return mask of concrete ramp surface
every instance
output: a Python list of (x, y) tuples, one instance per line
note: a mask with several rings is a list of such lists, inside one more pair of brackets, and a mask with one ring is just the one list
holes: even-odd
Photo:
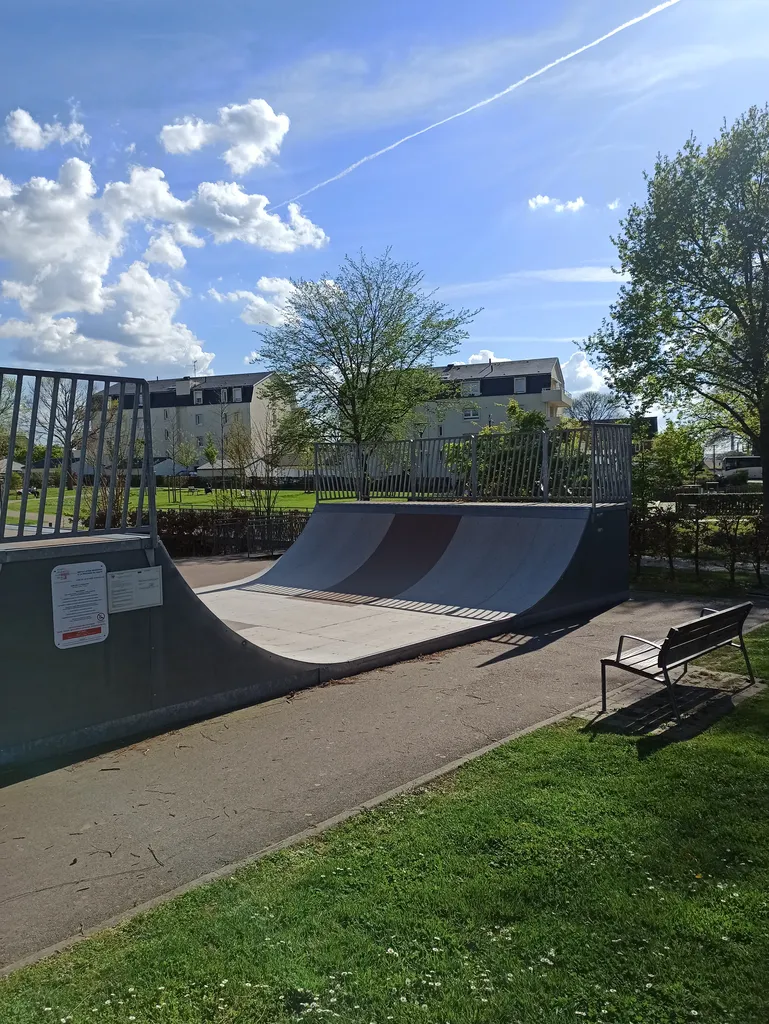
[(610, 605), (627, 597), (627, 518), (625, 508), (610, 506), (594, 509), (587, 505), (435, 504), (320, 504), (297, 542), (271, 569), (258, 577), (197, 591), (206, 606), (247, 640), (278, 655), (323, 666), (332, 671), (349, 670), (387, 654), (405, 657), (508, 629), (514, 619), (527, 622)]
[[(295, 545), (267, 572), (232, 584), (190, 590), (161, 544), (139, 534), (41, 538), (0, 544), (0, 633), (4, 654), (0, 686), (0, 765), (31, 760), (153, 730), (268, 699), (328, 680), (566, 615), (587, 613), (626, 599), (628, 591), (627, 516), (625, 506), (362, 503), (320, 504)], [(103, 562), (107, 573), (161, 566), (162, 605), (110, 610), (108, 635), (103, 642), (61, 650), (54, 643), (51, 579), (61, 566), (94, 561)]]

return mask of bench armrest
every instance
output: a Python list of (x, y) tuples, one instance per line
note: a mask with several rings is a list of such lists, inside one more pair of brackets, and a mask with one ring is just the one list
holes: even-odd
[(625, 640), (634, 640), (654, 648), (661, 649), (661, 643), (650, 641), (641, 637), (629, 634), (622, 634), (619, 640), (617, 652), (617, 660), (621, 660), (622, 651)]

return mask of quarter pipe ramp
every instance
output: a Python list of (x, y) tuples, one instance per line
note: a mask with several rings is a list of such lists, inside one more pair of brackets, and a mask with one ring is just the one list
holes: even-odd
[[(0, 764), (30, 760), (169, 726), (395, 661), (544, 621), (603, 608), (627, 598), (627, 513), (624, 506), (340, 503), (319, 506), (296, 544), (268, 572), (229, 585), (190, 590), (161, 545), (153, 549), (148, 538), (134, 534), (23, 541), (0, 546), (0, 635), (4, 650), (0, 692)], [(52, 571), (96, 560), (110, 573), (158, 565), (162, 574), (162, 605), (110, 613), (105, 642), (59, 650), (52, 630)]]

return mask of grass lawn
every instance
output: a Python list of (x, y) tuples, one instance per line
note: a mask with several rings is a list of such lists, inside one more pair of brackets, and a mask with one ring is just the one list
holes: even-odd
[(639, 575), (635, 576), (631, 568), (631, 591), (648, 591), (660, 593), (690, 595), (701, 595), (707, 597), (734, 597), (740, 600), (749, 600), (749, 593), (758, 591), (755, 573), (740, 572), (736, 573), (734, 585), (730, 580), (727, 572), (723, 569), (702, 570), (697, 577), (693, 570), (676, 569), (675, 574), (671, 579), (667, 568), (643, 566)]
[[(214, 494), (206, 495), (201, 488), (194, 494), (188, 493), (186, 489), (177, 493), (178, 500), (172, 501), (168, 490), (160, 486), (156, 492), (156, 508), (216, 508)], [(282, 508), (313, 509), (315, 504), (315, 493), (306, 493), (301, 490), (280, 490), (277, 497), (277, 507)], [(55, 516), (58, 503), (58, 490), (48, 492), (46, 499), (46, 516)], [(63, 515), (70, 518), (74, 513), (75, 490), (66, 492), (63, 507)], [(36, 521), (40, 500), (30, 495), (27, 505), (27, 522)], [(21, 503), (20, 499), (15, 498), (9, 501), (9, 521), (17, 522)], [(240, 499), (235, 490), (233, 500), (236, 507), (251, 508), (253, 503), (248, 499)], [(131, 488), (130, 507), (136, 509), (138, 502), (138, 488)], [(86, 511), (92, 490), (88, 489), (83, 492), (81, 510)]]
[(695, 739), (650, 751), (640, 740), (606, 734), (590, 737), (575, 721), (542, 730), (490, 753), (418, 794), (397, 799), (296, 848), (272, 856), (226, 880), (205, 886), (0, 983), (0, 1019), (5, 1024), (101, 1022), (271, 1024), (296, 1020), (410, 1024), (555, 1024), (605, 1021), (609, 1024), (767, 1024), (769, 1007), (769, 695), (760, 695)]
[[(763, 625), (745, 634), (745, 640), (754, 673), (758, 678), (769, 681), (769, 625)], [(726, 647), (711, 653), (696, 664), (718, 671), (732, 672), (744, 675), (746, 671), (744, 659), (741, 651)], [(769, 1012), (766, 1019), (769, 1020)]]

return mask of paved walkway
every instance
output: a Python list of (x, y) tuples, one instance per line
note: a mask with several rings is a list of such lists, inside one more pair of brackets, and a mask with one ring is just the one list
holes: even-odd
[[(612, 650), (621, 631), (657, 637), (671, 624), (699, 613), (695, 601), (631, 601), (589, 621), (523, 635), (509, 635), (383, 669), (203, 722), (26, 780), (10, 781), (0, 792), (0, 964), (9, 964), (307, 828), (506, 736), (591, 700), (599, 691), (598, 657)], [(244, 576), (244, 565), (220, 563), (209, 571)], [(212, 582), (184, 565), (196, 584)], [(628, 682), (628, 677), (616, 674), (612, 683)], [(765, 609), (754, 620), (769, 618)]]

